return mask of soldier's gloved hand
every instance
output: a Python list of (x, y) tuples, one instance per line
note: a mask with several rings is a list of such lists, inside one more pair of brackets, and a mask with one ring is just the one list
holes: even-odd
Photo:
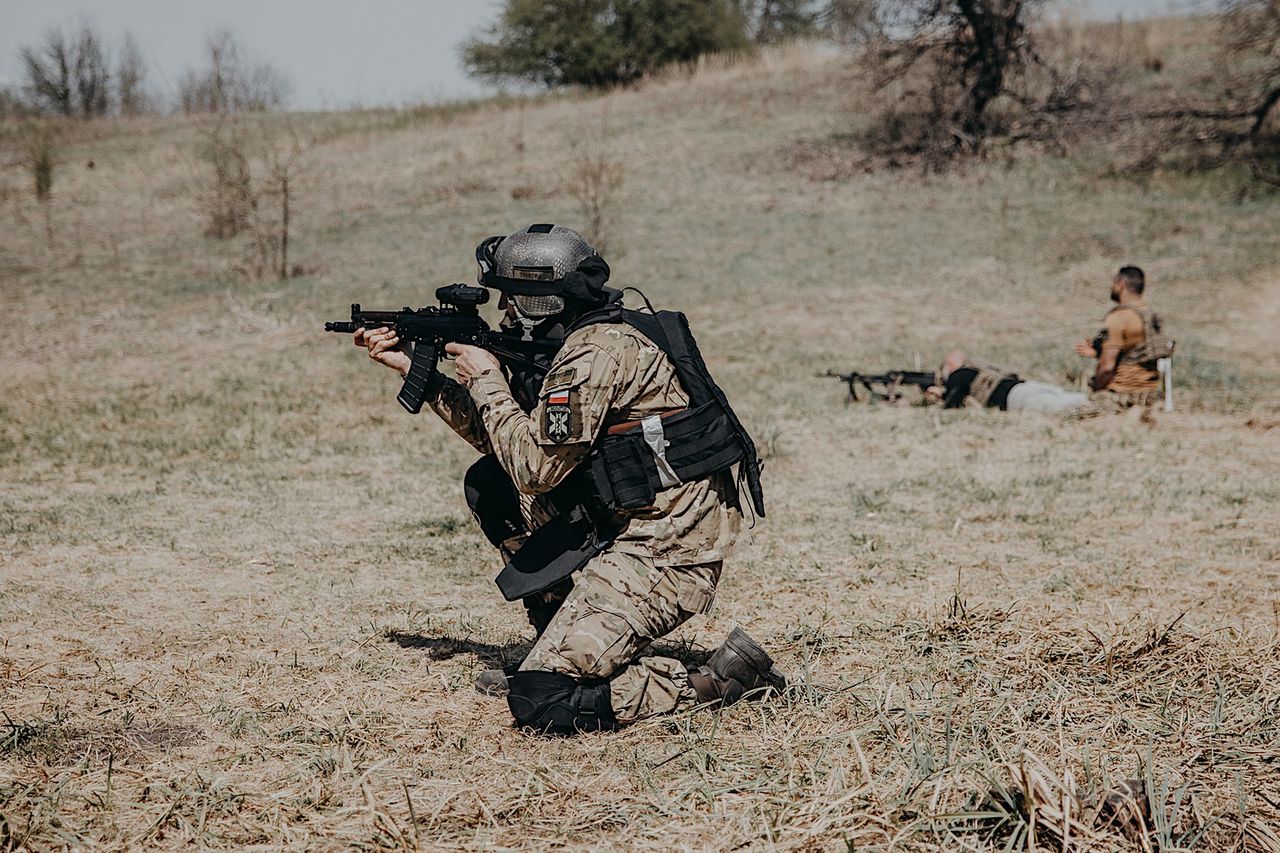
[(1096, 358), (1099, 354), (1089, 341), (1081, 340), (1074, 345), (1075, 352), (1079, 355), (1088, 358)]
[(412, 360), (408, 345), (400, 341), (395, 331), (385, 327), (372, 330), (358, 329), (354, 335), (354, 345), (367, 348), (370, 358), (397, 371), (403, 376), (408, 373)]
[(455, 358), (455, 370), (458, 381), (463, 385), (469, 387), (473, 379), (488, 370), (500, 370), (500, 365), (496, 357), (485, 349), (469, 345), (454, 343), (448, 343), (445, 348), (446, 353)]

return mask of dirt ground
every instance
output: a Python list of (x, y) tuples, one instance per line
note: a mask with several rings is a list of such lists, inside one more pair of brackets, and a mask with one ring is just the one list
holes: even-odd
[[(203, 128), (179, 118), (79, 127), (60, 147), (53, 202), (35, 202), (20, 166), (0, 170), (0, 285), (10, 318), (0, 397), (0, 848), (809, 849), (887, 850), (1036, 849), (1280, 850), (1280, 347), (1280, 250), (1276, 197), (1232, 193), (1229, 176), (1108, 178), (1102, 154), (984, 164), (944, 178), (892, 172), (821, 181), (802, 152), (859, 122), (856, 71), (838, 57), (796, 49), (600, 97), (572, 96), (460, 109), (292, 117), (307, 146), (293, 204), (295, 279), (266, 282), (244, 274), (251, 244), (203, 237)], [(474, 244), (533, 221), (580, 222), (579, 203), (565, 190), (586, 154), (619, 163), (625, 182), (610, 207), (615, 284), (640, 286), (655, 303), (688, 311), (710, 364), (765, 452), (768, 515), (742, 538), (712, 612), (669, 638), (676, 653), (696, 658), (739, 624), (763, 641), (801, 686), (774, 700), (644, 722), (621, 732), (546, 740), (513, 730), (504, 703), (471, 690), (477, 672), (526, 651), (532, 633), (491, 584), (500, 565), (462, 504), (460, 479), (475, 454), (432, 418), (400, 411), (394, 378), (320, 327), (356, 301), (375, 308), (427, 303), (435, 285), (472, 280)], [(1178, 340), (1178, 410), (1146, 424), (1129, 415), (1086, 419), (845, 403), (843, 387), (820, 371), (930, 366), (953, 345), (1063, 385), (1085, 370), (1070, 347), (1099, 326), (1111, 273), (1124, 262), (1148, 268), (1151, 298)], [(1142, 780), (1146, 836), (1094, 819), (1101, 797), (1125, 779)], [(253, 139), (281, 133), (281, 117), (245, 120)]]

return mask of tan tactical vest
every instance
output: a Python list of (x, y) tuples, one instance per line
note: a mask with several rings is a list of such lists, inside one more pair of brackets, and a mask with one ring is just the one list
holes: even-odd
[(1157, 359), (1172, 357), (1175, 343), (1163, 333), (1160, 319), (1150, 308), (1129, 305), (1114, 307), (1109, 314), (1121, 310), (1132, 310), (1140, 316), (1143, 322), (1144, 338), (1142, 344), (1121, 351), (1117, 363), (1147, 365), (1153, 370)]
[(1008, 379), (1019, 380), (1017, 375), (1000, 367), (985, 363), (968, 361), (962, 367), (975, 370), (976, 375), (970, 386), (968, 397), (983, 406), (987, 405), (1000, 383)]

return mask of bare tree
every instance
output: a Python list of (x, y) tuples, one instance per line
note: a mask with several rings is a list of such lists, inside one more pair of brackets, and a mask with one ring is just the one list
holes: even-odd
[(127, 116), (137, 116), (147, 111), (148, 105), (144, 84), (146, 69), (139, 47), (132, 33), (126, 32), (122, 44), (115, 74), (117, 98), (120, 114)]
[(204, 154), (210, 168), (210, 181), (203, 187), (203, 210), (206, 219), (205, 236), (220, 239), (230, 239), (248, 228), (258, 205), (258, 192), (253, 184), (246, 135), (237, 122), (221, 112), (202, 132), (206, 141)]
[(247, 111), (267, 110), (282, 106), (290, 89), (287, 79), (271, 65), (253, 61), (233, 34), (227, 30), (222, 30), (209, 38), (206, 44), (207, 65), (202, 70), (188, 70), (180, 82), (179, 91), (180, 107), (187, 113)]
[(624, 166), (621, 160), (609, 157), (607, 153), (593, 145), (589, 145), (576, 153), (569, 182), (569, 193), (578, 201), (586, 227), (586, 235), (596, 249), (603, 254), (612, 254), (616, 257), (622, 248), (616, 244), (616, 214), (615, 203), (624, 181)]
[(110, 104), (109, 90), (111, 77), (109, 61), (100, 37), (88, 23), (82, 23), (77, 37), (74, 52), (73, 74), (78, 110), (83, 116), (90, 117), (107, 115)]
[(43, 112), (67, 116), (79, 114), (88, 117), (106, 115), (110, 108), (111, 72), (108, 57), (101, 38), (92, 25), (84, 21), (72, 37), (61, 28), (52, 28), (46, 32), (43, 42), (38, 48), (22, 48), (21, 55), (28, 97), (35, 107)]
[(275, 224), (274, 257), (277, 262), (277, 279), (286, 280), (295, 272), (289, 267), (289, 246), (292, 206), (295, 201), (296, 182), (306, 148), (300, 140), (294, 128), (290, 123), (285, 139), (267, 139), (266, 163), (268, 175), (268, 192), (277, 196), (279, 203), (279, 214)]
[(1032, 53), (1027, 24), (1028, 11), (1043, 0), (900, 0), (888, 9), (887, 33), (906, 33), (905, 37), (884, 39), (870, 54), (882, 85), (901, 78), (920, 62), (928, 65), (928, 115), (919, 128), (931, 138), (919, 140), (924, 146), (944, 155), (978, 152), (995, 128), (988, 110), (995, 98), (1009, 91), (1011, 80), (1022, 71)]
[(74, 61), (72, 45), (62, 28), (51, 28), (46, 33), (42, 44), (37, 48), (25, 47), (20, 52), (26, 78), (27, 95), (38, 109), (60, 115), (71, 115), (75, 112), (74, 104), (73, 71)]

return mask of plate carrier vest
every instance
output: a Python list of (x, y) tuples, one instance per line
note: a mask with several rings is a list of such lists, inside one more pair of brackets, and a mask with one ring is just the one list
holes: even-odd
[[(705, 479), (738, 466), (736, 478), (740, 490), (745, 484), (755, 514), (765, 516), (759, 461), (754, 442), (709, 372), (683, 313), (670, 311), (640, 312), (614, 304), (580, 317), (565, 334), (599, 323), (625, 323), (640, 332), (668, 357), (689, 400), (688, 408), (665, 416), (651, 416), (619, 433), (603, 428), (592, 446), (588, 459), (547, 495), (558, 511), (555, 517), (532, 533), (495, 579), (506, 600), (515, 601), (544, 590), (574, 573), (611, 544), (628, 511), (651, 506), (658, 493), (682, 484)], [(742, 513), (741, 504), (735, 499), (733, 507)]]
[(962, 367), (975, 370), (976, 375), (971, 383), (968, 396), (977, 403), (983, 406), (988, 406), (993, 395), (1000, 384), (1006, 380), (1011, 379), (1016, 382), (1020, 379), (1018, 375), (997, 366), (986, 363), (968, 361)]

